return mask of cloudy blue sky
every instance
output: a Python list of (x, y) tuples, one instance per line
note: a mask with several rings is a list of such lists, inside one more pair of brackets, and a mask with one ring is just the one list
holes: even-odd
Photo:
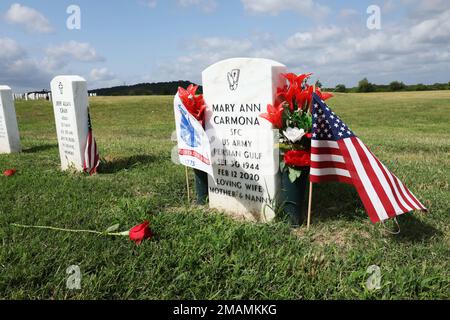
[[(388, 83), (393, 80), (400, 80), (406, 83), (450, 82), (450, 0), (366, 0), (336, 1), (310, 0), (101, 0), (94, 1), (82, 0), (27, 0), (15, 1), (1, 0), (0, 5), (0, 84), (10, 85), (16, 91), (48, 88), (51, 78), (59, 74), (78, 74), (88, 79), (90, 88), (145, 82), (180, 80), (201, 81), (201, 71), (209, 65), (223, 59), (233, 57), (260, 57), (273, 59), (285, 64), (294, 72), (312, 72), (327, 86), (334, 86), (340, 82), (353, 87), (363, 76), (376, 83)], [(66, 26), (68, 5), (77, 4), (81, 10), (81, 30), (69, 30)], [(369, 5), (377, 5), (381, 10), (381, 30), (370, 30), (367, 26)]]

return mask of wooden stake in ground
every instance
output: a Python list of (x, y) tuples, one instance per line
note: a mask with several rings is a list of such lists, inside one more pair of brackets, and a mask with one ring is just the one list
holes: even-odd
[(312, 198), (313, 184), (314, 183), (310, 182), (309, 194), (308, 207), (307, 225), (307, 230), (311, 229), (310, 228), (311, 216)]
[(186, 184), (187, 188), (187, 194), (188, 206), (190, 203), (190, 189), (189, 182), (188, 169), (185, 165)]
[[(310, 181), (309, 195), (308, 206), (307, 224), (307, 230), (311, 229), (310, 228), (311, 218), (312, 200), (313, 183)], [(313, 91), (315, 94), (316, 90), (316, 85), (314, 85), (313, 87)], [(311, 100), (310, 111), (311, 109), (313, 100)]]

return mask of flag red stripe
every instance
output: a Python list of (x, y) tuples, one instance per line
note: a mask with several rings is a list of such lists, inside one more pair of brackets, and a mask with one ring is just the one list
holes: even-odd
[(412, 211), (414, 208), (414, 204), (413, 206), (409, 200), (408, 200), (401, 187), (400, 186), (400, 180), (392, 173), (391, 173), (393, 177), (394, 182), (397, 188), (399, 194), (401, 198), (402, 198), (404, 203), (410, 208), (412, 208), (407, 211)]
[(330, 161), (326, 161), (322, 162), (312, 161), (311, 164), (311, 168), (321, 169), (326, 168), (334, 168), (343, 169), (347, 169), (347, 167), (345, 163), (335, 162)]
[[(339, 140), (338, 143), (341, 150), (344, 158), (347, 165), (347, 168), (350, 173), (354, 185), (370, 218), (373, 223), (379, 222), (380, 219), (377, 213), (361, 180), (353, 162), (353, 160), (343, 140)], [(349, 138), (352, 143), (353, 142), (352, 138)]]
[(83, 169), (87, 170), (89, 169), (90, 171), (90, 162), (89, 155), (90, 157), (91, 139), (91, 130), (89, 129), (88, 131), (86, 147), (85, 154), (85, 159), (84, 163), (85, 168)]
[(403, 212), (408, 212), (407, 208), (404, 207), (399, 199), (398, 195), (394, 188), (390, 179), (389, 178), (388, 174), (385, 169), (385, 168), (381, 163), (378, 158), (377, 158), (372, 154), (380, 169), (383, 174), (384, 175), (387, 182), (392, 191), (392, 193), (394, 197), (397, 204)]
[(311, 149), (311, 153), (314, 154), (320, 154), (318, 155), (324, 154), (341, 155), (342, 155), (339, 149), (333, 148), (320, 148), (312, 147)]
[(419, 210), (422, 208), (416, 204), (414, 199), (415, 198), (410, 196), (411, 193), (410, 192), (406, 187), (402, 181), (396, 177), (397, 180), (400, 185), (401, 188), (403, 193), (413, 209), (414, 210)]
[(414, 207), (417, 209), (423, 209), (422, 205), (420, 203), (416, 198), (405, 185), (402, 181), (402, 183), (404, 188), (406, 192), (414, 203), (415, 205)]
[(93, 131), (89, 130), (88, 139), (89, 137), (88, 154), (88, 168), (91, 169), (92, 169), (92, 148), (93, 150), (92, 141), (92, 132)]
[(353, 144), (355, 147), (366, 172), (366, 173), (369, 178), (370, 182), (373, 186), (388, 216), (392, 218), (396, 216), (396, 212), (385, 190), (379, 180), (376, 173), (373, 168), (367, 155), (361, 145), (363, 143), (358, 139), (356, 139)]
[(417, 198), (407, 187), (406, 189), (406, 186), (403, 182), (404, 187), (406, 191), (409, 195), (412, 200), (417, 204), (417, 208), (422, 210), (427, 211), (427, 209), (425, 207)]
[(331, 182), (339, 182), (348, 184), (352, 184), (352, 179), (344, 176), (338, 175), (333, 175), (319, 176), (311, 175), (310, 177), (310, 181), (314, 183)]

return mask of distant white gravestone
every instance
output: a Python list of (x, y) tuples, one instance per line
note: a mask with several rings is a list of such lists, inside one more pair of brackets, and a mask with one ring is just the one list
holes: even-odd
[(10, 153), (21, 152), (21, 147), (16, 115), (13, 98), (12, 92), (10, 87), (6, 86), (0, 86), (0, 153)]
[(210, 138), (214, 172), (214, 179), (209, 176), (209, 199), (210, 207), (244, 215), (262, 221), (268, 221), (274, 219), (273, 200), (279, 196), (280, 188), (278, 138), (278, 133), (269, 122), (259, 117), (267, 111), (267, 105), (274, 103), (277, 87), (281, 87), (286, 83), (281, 74), (286, 72), (286, 67), (274, 61), (263, 59), (237, 58), (219, 62), (206, 69), (203, 73), (203, 90), (205, 102), (207, 106), (206, 117), (206, 130)]
[(88, 131), (88, 97), (86, 80), (78, 76), (57, 76), (51, 82), (51, 88), (57, 133), (62, 170), (66, 170), (72, 167), (82, 172), (84, 163)]

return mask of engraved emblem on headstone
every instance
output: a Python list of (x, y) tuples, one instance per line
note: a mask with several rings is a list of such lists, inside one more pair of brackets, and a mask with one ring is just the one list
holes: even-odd
[(232, 71), (228, 72), (227, 76), (231, 92), (237, 90), (239, 82), (240, 74), (240, 70), (238, 69), (233, 69)]

